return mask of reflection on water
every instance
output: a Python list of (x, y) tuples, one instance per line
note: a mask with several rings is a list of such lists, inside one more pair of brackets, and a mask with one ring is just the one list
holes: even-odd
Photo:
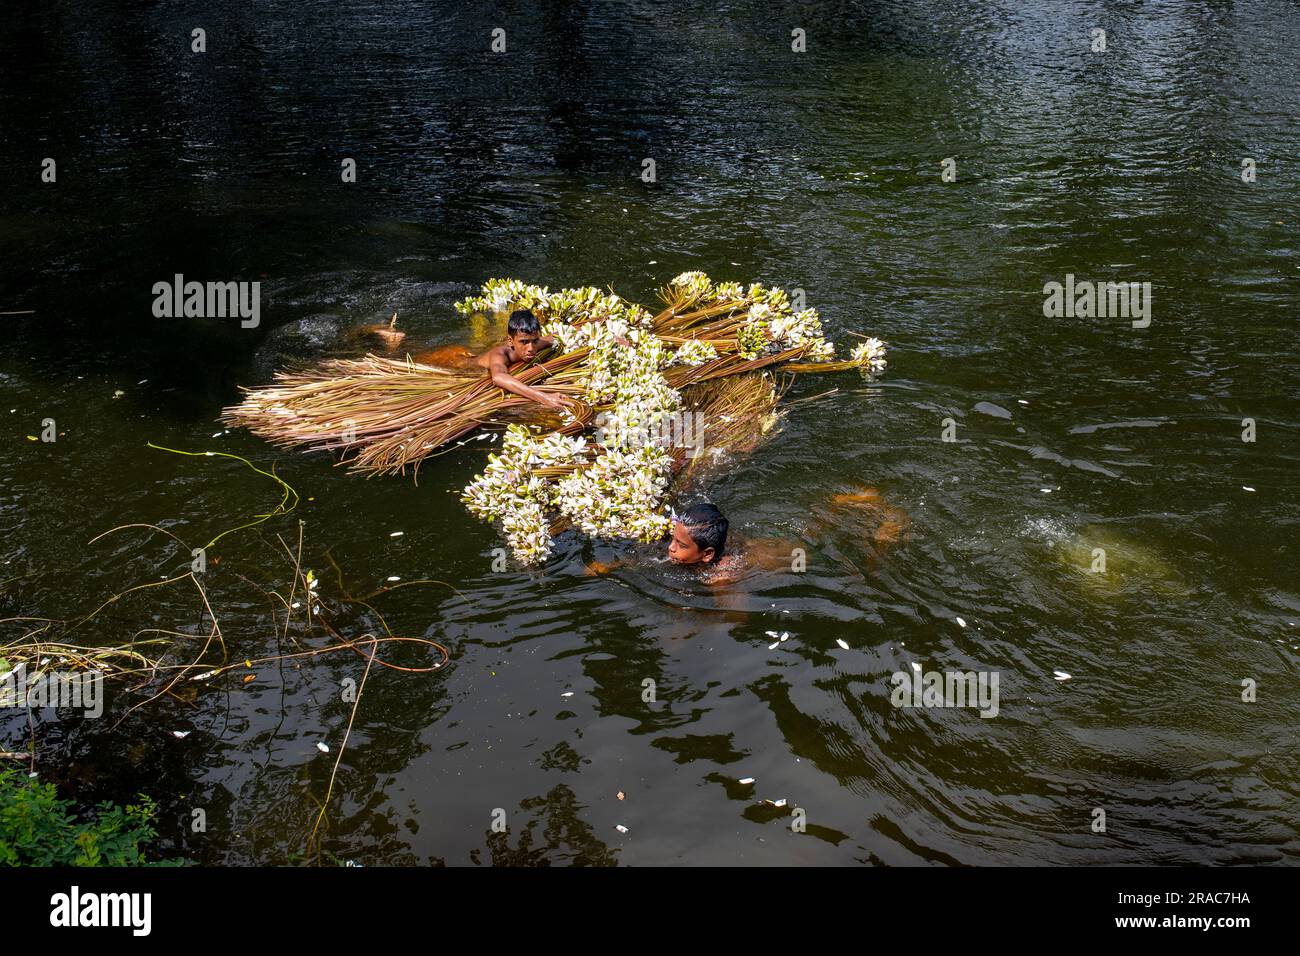
[[(484, 53), (479, 19), (453, 4), (269, 4), (270, 16), (217, 0), (209, 33), (230, 37), (201, 61), (184, 55), (168, 15), (154, 4), (125, 2), (115, 17), (42, 8), (0, 35), (0, 162), (18, 172), (59, 157), (57, 188), (15, 175), (0, 185), (1, 310), (37, 308), (38, 320), (5, 320), (0, 387), (12, 440), (0, 445), (3, 613), (65, 618), (88, 612), (113, 593), (189, 566), (184, 549), (126, 533), (86, 543), (121, 522), (155, 522), (196, 544), (275, 505), (279, 492), (233, 463), (158, 454), (146, 445), (230, 452), (275, 468), (303, 497), (294, 515), (224, 541), (207, 580), (234, 656), (277, 654), (282, 637), (262, 588), (284, 584), (276, 533), (293, 540), (305, 520), (305, 555), (344, 628), (433, 637), (452, 649), (452, 664), (431, 676), (372, 673), (335, 786), (326, 853), (367, 863), (1172, 863), (1293, 861), (1300, 595), (1296, 583), (1297, 364), (1293, 348), (1297, 129), (1300, 16), (1281, 0), (1238, 5), (1169, 0), (1123, 9), (1100, 3), (847, 4), (809, 17), (810, 52), (796, 59), (764, 4), (688, 7), (671, 18), (640, 2), (576, 9), (506, 4), (519, 38), (508, 61)], [(214, 424), (220, 407), (285, 364), (362, 351), (348, 331), (398, 315), (410, 347), (489, 346), (501, 330), (466, 323), (450, 306), (489, 276), (604, 286), (649, 305), (659, 284), (685, 269), (803, 289), (845, 353), (861, 331), (891, 344), (887, 374), (800, 379), (773, 440), (697, 475), (676, 504), (707, 498), (726, 511), (751, 568), (735, 582), (712, 588), (656, 554), (563, 537), (543, 570), (492, 569), (499, 539), (456, 500), (486, 452), (470, 444), (421, 471), (421, 483), (356, 479), (324, 458), (282, 452)], [(171, 821), (205, 807), (210, 831), (167, 830), (168, 851), (207, 863), (284, 862), (300, 852), (333, 766), (315, 744), (338, 744), (352, 706), (339, 693), (359, 662), (328, 656), (163, 700), (105, 732), (135, 699), (121, 694), (99, 724), (41, 717), (42, 775), (85, 801), (152, 792)], [(150, 288), (174, 275), (262, 281), (262, 328), (152, 319)], [(999, 672), (1000, 714), (891, 707), (889, 676), (912, 667)], [(1153, 283), (1152, 323), (1043, 317), (1043, 287), (1068, 275)], [(116, 642), (146, 626), (201, 631), (194, 595), (159, 589), (113, 605), (86, 637)], [(344, 598), (381, 589), (392, 576), (454, 584), (383, 591), (366, 608)], [(1086, 37), (1101, 18), (1111, 38), (1105, 58), (1089, 55)], [(27, 722), (3, 718), (0, 745), (22, 746)], [(25, 441), (50, 416), (66, 435), (53, 444)], [(340, 184), (342, 156), (358, 158), (358, 182)], [(593, 576), (586, 564), (616, 557), (631, 565)], [(1114, 824), (1105, 836), (1089, 828), (1098, 805)], [(1258, 182), (1240, 181), (1243, 156), (1258, 160)], [(657, 159), (657, 183), (638, 179), (644, 157)], [(1259, 682), (1258, 702), (1241, 702), (1242, 678)], [(790, 833), (793, 807), (807, 811), (807, 833)], [(956, 158), (957, 182), (939, 180), (943, 158)]]

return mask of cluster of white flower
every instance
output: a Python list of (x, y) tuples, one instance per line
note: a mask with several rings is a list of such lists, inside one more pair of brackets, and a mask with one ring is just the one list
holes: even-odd
[(708, 275), (700, 271), (688, 271), (678, 275), (669, 283), (671, 291), (681, 298), (688, 304), (696, 303), (711, 297), (714, 293), (713, 285)]
[(533, 564), (545, 561), (551, 555), (553, 540), (550, 534), (545, 508), (535, 499), (521, 498), (503, 515), (501, 522), (506, 541), (517, 560), (524, 564)]
[(648, 328), (653, 317), (639, 305), (627, 302), (614, 293), (606, 293), (594, 287), (567, 288), (552, 293), (545, 287), (527, 284), (515, 279), (492, 278), (483, 284), (480, 295), (467, 298), (455, 304), (455, 309), (463, 314), (478, 312), (508, 312), (520, 309), (530, 309), (541, 319), (557, 327), (613, 318), (623, 320), (633, 327)]
[(588, 362), (588, 373), (584, 383), (588, 400), (595, 405), (613, 405), (612, 410), (602, 413), (600, 442), (607, 448), (633, 448), (643, 443), (640, 436), (656, 433), (681, 406), (681, 394), (669, 386), (661, 371), (671, 358), (662, 341), (651, 333), (633, 329), (618, 332), (629, 344), (625, 346), (618, 342), (612, 329), (608, 336), (599, 340), (592, 348)]
[(834, 359), (834, 345), (825, 338), (823, 328), (816, 309), (806, 309), (797, 313), (788, 311), (775, 313), (767, 328), (782, 350), (806, 346), (808, 350), (805, 357), (812, 361), (830, 361)]
[(671, 356), (670, 364), (679, 364), (691, 366), (695, 366), (718, 358), (718, 353), (713, 344), (705, 340), (691, 339), (681, 345)]
[(873, 370), (880, 370), (887, 364), (885, 356), (886, 351), (885, 343), (877, 338), (872, 337), (851, 349), (850, 360), (865, 368)]
[(578, 326), (576, 327), (563, 322), (549, 322), (542, 327), (542, 335), (555, 341), (561, 354), (570, 352), (585, 345), (585, 330), (594, 327), (594, 325)]
[(836, 358), (834, 343), (829, 340), (823, 339), (812, 344), (803, 357), (803, 361), (818, 363), (827, 363), (834, 362)]
[(713, 286), (713, 299), (717, 302), (722, 302), (732, 300), (737, 300), (743, 298), (746, 294), (743, 286), (737, 282), (720, 282)]
[(552, 479), (533, 474), (533, 470), (546, 467), (584, 465), (588, 459), (588, 444), (584, 438), (572, 438), (556, 433), (536, 437), (521, 425), (511, 425), (504, 438), (501, 453), (490, 455), (488, 466), (464, 491), (462, 499), (471, 512), (487, 520), (499, 520), (511, 550), (522, 563), (529, 564), (545, 560), (552, 551), (547, 514), (557, 506), (556, 487)]
[(492, 278), (483, 284), (480, 296), (467, 298), (454, 304), (454, 309), (463, 314), (471, 314), (475, 312), (502, 312), (524, 309), (546, 312), (551, 296), (547, 288), (528, 284), (516, 279)]
[(557, 503), (561, 512), (583, 531), (591, 536), (636, 538), (645, 541), (651, 541), (663, 536), (670, 528), (670, 519), (658, 510), (670, 477), (671, 459), (667, 452), (653, 444), (646, 444), (634, 449), (607, 448), (592, 465), (560, 480), (557, 486)]
[(550, 295), (545, 311), (547, 320), (554, 322), (575, 323), (614, 318), (636, 323), (634, 317), (643, 314), (650, 318), (639, 306), (627, 302), (614, 293), (606, 293), (594, 287), (581, 287), (572, 289), (564, 289)]
[(663, 341), (652, 333), (629, 328), (622, 322), (605, 322), (582, 327), (584, 334), (583, 342), (590, 350), (583, 382), (589, 401), (593, 404), (653, 404), (665, 407), (677, 407), (678, 396), (668, 385), (659, 371), (671, 360)]
[(767, 289), (757, 284), (750, 287), (748, 298), (753, 300), (746, 313), (747, 323), (737, 334), (738, 350), (743, 358), (754, 359), (765, 353), (803, 347), (806, 351), (803, 358), (812, 362), (833, 362), (835, 355), (833, 343), (826, 339), (819, 315), (814, 308), (794, 312), (784, 291), (780, 289)]
[(792, 309), (787, 296), (784, 290), (776, 287), (768, 288), (757, 283), (750, 285), (749, 296), (755, 303), (764, 303), (774, 312), (788, 312)]

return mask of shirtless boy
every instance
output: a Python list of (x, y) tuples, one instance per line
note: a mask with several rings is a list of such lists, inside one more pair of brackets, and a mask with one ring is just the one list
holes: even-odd
[(521, 382), (508, 372), (511, 365), (531, 360), (554, 344), (554, 340), (542, 336), (540, 322), (530, 310), (516, 310), (509, 316), (506, 342), (478, 356), (463, 346), (446, 346), (413, 356), (414, 361), (425, 364), (455, 367), (472, 367), (476, 365), (487, 369), (494, 385), (552, 409), (563, 409), (572, 404), (565, 396), (544, 393)]

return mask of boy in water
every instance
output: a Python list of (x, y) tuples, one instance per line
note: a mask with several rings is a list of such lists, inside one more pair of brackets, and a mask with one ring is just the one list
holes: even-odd
[(554, 344), (553, 340), (542, 336), (540, 322), (530, 310), (516, 310), (509, 316), (506, 342), (477, 357), (464, 346), (454, 345), (441, 347), (413, 357), (417, 363), (449, 367), (471, 367), (475, 365), (488, 369), (493, 385), (550, 408), (560, 411), (573, 403), (563, 396), (544, 393), (521, 382), (509, 373), (509, 367), (515, 363), (529, 361)]
[[(734, 579), (744, 568), (739, 556), (725, 552), (729, 522), (714, 504), (703, 503), (692, 506), (679, 516), (675, 514), (666, 555), (674, 564), (700, 566), (704, 580), (712, 584)], [(591, 562), (587, 564), (587, 573), (593, 575), (607, 573), (632, 562), (620, 558), (610, 562)]]
[[(807, 547), (800, 541), (761, 538), (746, 540), (742, 553), (726, 551), (729, 521), (714, 504), (702, 503), (691, 507), (674, 519), (667, 555), (675, 564), (700, 566), (702, 580), (711, 585), (728, 584), (740, 579), (749, 567), (777, 571), (790, 568), (796, 548)], [(830, 502), (834, 515), (823, 527), (830, 529), (860, 528), (875, 557), (879, 558), (909, 536), (910, 518), (903, 510), (887, 503), (875, 488), (866, 488), (857, 492), (835, 495)], [(617, 560), (613, 562), (591, 562), (587, 567), (589, 574), (605, 574), (628, 562)]]
[(667, 553), (670, 560), (681, 565), (703, 565), (707, 571), (736, 570), (740, 562), (737, 555), (727, 555), (725, 550), (729, 523), (727, 519), (716, 506), (710, 503), (700, 503), (692, 506), (674, 520)]

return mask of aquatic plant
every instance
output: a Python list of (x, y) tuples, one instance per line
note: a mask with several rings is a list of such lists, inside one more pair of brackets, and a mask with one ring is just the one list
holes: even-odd
[(856, 346), (851, 350), (850, 357), (851, 361), (863, 367), (882, 368), (886, 365), (884, 342), (873, 337)]
[(155, 825), (156, 805), (149, 797), (141, 795), (136, 802), (123, 807), (107, 801), (97, 804), (93, 812), (80, 821), (72, 800), (60, 799), (54, 786), (11, 770), (0, 769), (0, 866), (73, 866), (80, 867), (149, 865), (142, 848), (157, 837)]

